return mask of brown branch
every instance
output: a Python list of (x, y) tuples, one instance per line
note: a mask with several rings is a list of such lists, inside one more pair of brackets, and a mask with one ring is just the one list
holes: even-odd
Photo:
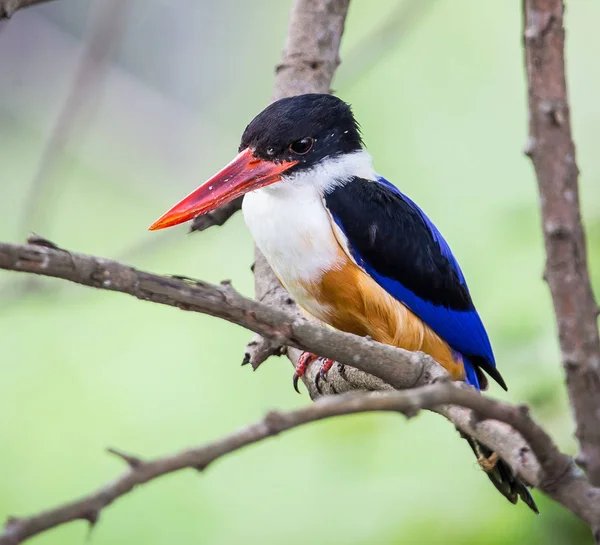
[(0, 20), (10, 18), (17, 11), (24, 8), (51, 1), (52, 0), (0, 0)]
[(35, 244), (21, 245), (0, 243), (0, 269), (18, 271), (58, 278), (101, 289), (129, 294), (139, 299), (167, 305), (220, 318), (244, 327), (280, 344), (313, 351), (360, 368), (381, 378), (397, 388), (406, 388), (444, 376), (445, 371), (430, 358), (357, 336), (336, 331), (298, 317), (294, 314), (244, 297), (235, 291), (230, 284), (214, 285), (201, 281), (178, 277), (162, 276), (142, 271), (113, 260), (67, 251), (53, 244), (41, 241)]
[(225, 205), (218, 208), (206, 214), (197, 217), (192, 221), (189, 232), (202, 231), (214, 226), (221, 226), (237, 212), (241, 209), (243, 197), (238, 197), (238, 198)]
[[(536, 455), (541, 459), (562, 458), (550, 439), (523, 409), (488, 399), (471, 390), (446, 382), (401, 392), (395, 391), (372, 394), (358, 393), (325, 397), (310, 405), (290, 412), (271, 411), (261, 420), (214, 442), (151, 460), (146, 461), (114, 449), (108, 450), (124, 460), (129, 467), (120, 477), (90, 494), (68, 504), (28, 517), (10, 519), (0, 535), (0, 545), (14, 545), (54, 527), (77, 520), (86, 520), (93, 525), (98, 519), (102, 510), (135, 487), (172, 472), (190, 468), (202, 471), (215, 460), (249, 445), (302, 425), (331, 417), (371, 411), (391, 411), (403, 413), (407, 417), (415, 416), (421, 409), (432, 409), (440, 405), (453, 404), (471, 408), (480, 420), (492, 419), (505, 421), (518, 430), (529, 442)], [(588, 503), (582, 506), (580, 514), (584, 520), (592, 521), (600, 519), (600, 495), (597, 491), (590, 495)]]
[(525, 61), (528, 83), (529, 111), (529, 140), (526, 151), (532, 160), (537, 178), (541, 202), (542, 222), (547, 258), (544, 276), (549, 285), (554, 306), (566, 382), (577, 425), (576, 433), (580, 446), (579, 464), (584, 468), (591, 483), (600, 486), (600, 343), (597, 323), (598, 309), (593, 296), (587, 264), (585, 237), (581, 219), (578, 189), (578, 170), (575, 159), (575, 148), (571, 133), (570, 116), (566, 85), (564, 54), (565, 31), (563, 24), (564, 4), (562, 0), (523, 0)]
[[(358, 389), (405, 389), (424, 385), (447, 378), (445, 370), (424, 354), (410, 352), (361, 337), (330, 329), (297, 317), (295, 313), (268, 306), (240, 295), (228, 283), (218, 286), (195, 280), (150, 274), (112, 260), (69, 252), (39, 238), (36, 244), (20, 245), (0, 243), (0, 268), (59, 278), (100, 289), (125, 293), (144, 300), (211, 315), (238, 324), (280, 344), (291, 346), (291, 358), (297, 358), (299, 350), (308, 350), (344, 362), (348, 367), (332, 369), (326, 384), (331, 392), (340, 393)], [(458, 428), (490, 447), (512, 466), (522, 479), (554, 498), (586, 521), (592, 521), (600, 507), (596, 504), (597, 494), (574, 468), (570, 458), (560, 453), (545, 432), (538, 428), (523, 428), (514, 411), (518, 412), (520, 419), (529, 419), (524, 409), (516, 409), (508, 416), (489, 412), (495, 402), (476, 396), (492, 405), (474, 406), (472, 400), (459, 404), (475, 408), (478, 413), (458, 406), (440, 406), (435, 410), (447, 418)], [(310, 385), (314, 379), (316, 370), (312, 365), (307, 374)], [(482, 421), (480, 415), (506, 422)], [(310, 394), (317, 397), (313, 386)]]

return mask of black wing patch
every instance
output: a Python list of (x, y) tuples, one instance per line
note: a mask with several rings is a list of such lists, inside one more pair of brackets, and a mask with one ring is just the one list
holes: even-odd
[(355, 253), (383, 276), (398, 281), (407, 289), (423, 300), (455, 310), (469, 310), (474, 307), (467, 287), (461, 280), (462, 273), (456, 271), (453, 264), (442, 252), (432, 233), (419, 212), (402, 195), (391, 190), (384, 184), (355, 177), (351, 182), (335, 188), (325, 196), (326, 205), (348, 238)]

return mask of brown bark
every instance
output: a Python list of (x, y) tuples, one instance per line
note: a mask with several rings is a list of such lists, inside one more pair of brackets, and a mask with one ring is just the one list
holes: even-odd
[(578, 171), (571, 131), (570, 114), (566, 84), (564, 53), (565, 32), (563, 24), (564, 3), (560, 0), (524, 0), (524, 45), (528, 87), (530, 136), (526, 151), (532, 160), (538, 183), (542, 216), (542, 223), (547, 259), (544, 277), (548, 283), (554, 305), (563, 365), (570, 399), (576, 422), (576, 433), (581, 449), (578, 461), (594, 485), (600, 486), (600, 343), (597, 324), (598, 308), (594, 299), (588, 271), (585, 238), (580, 211), (578, 185)]
[(190, 233), (198, 231), (200, 232), (214, 226), (222, 226), (232, 216), (241, 209), (243, 197), (238, 197), (238, 198), (229, 203), (203, 215), (197, 216), (192, 222), (190, 228)]
[[(72, 502), (28, 517), (9, 519), (0, 535), (0, 545), (14, 545), (57, 526), (77, 520), (86, 520), (93, 526), (98, 520), (103, 509), (138, 486), (170, 473), (184, 469), (203, 471), (214, 461), (230, 453), (288, 430), (308, 423), (332, 417), (370, 411), (392, 411), (401, 413), (410, 418), (425, 408), (434, 408), (441, 404), (457, 404), (472, 409), (479, 419), (496, 419), (509, 423), (526, 437), (539, 459), (561, 459), (563, 455), (558, 452), (549, 437), (521, 408), (484, 398), (473, 391), (450, 383), (440, 383), (400, 392), (394, 391), (379, 394), (359, 393), (325, 397), (312, 404), (290, 412), (271, 411), (261, 420), (210, 443), (146, 461), (115, 449), (107, 449), (127, 463), (128, 468), (121, 476), (90, 494)], [(581, 505), (580, 516), (586, 520), (594, 520), (600, 517), (600, 495), (596, 494), (589, 502)], [(581, 483), (572, 483), (582, 495)]]
[(52, 0), (0, 0), (0, 20), (5, 18), (9, 18), (17, 11), (24, 8), (38, 4), (45, 3)]

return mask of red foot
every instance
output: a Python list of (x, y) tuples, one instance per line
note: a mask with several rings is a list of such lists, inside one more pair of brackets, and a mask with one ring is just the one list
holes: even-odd
[(307, 352), (303, 352), (299, 359), (295, 369), (293, 380), (294, 389), (299, 393), (298, 384), (299, 379), (304, 375), (307, 369), (309, 364), (319, 358), (314, 353)]
[(322, 380), (326, 381), (326, 375), (335, 362), (331, 359), (327, 358), (322, 358), (310, 352), (304, 352), (301, 356), (298, 361), (293, 379), (293, 384), (295, 389), (299, 394), (298, 383), (299, 379), (304, 375), (310, 363), (318, 359), (322, 361), (321, 366), (315, 377), (315, 385), (318, 392), (322, 394), (319, 382)]

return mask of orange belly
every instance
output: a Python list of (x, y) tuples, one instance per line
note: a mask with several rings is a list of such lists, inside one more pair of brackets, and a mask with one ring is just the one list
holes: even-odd
[[(454, 356), (450, 347), (418, 317), (401, 303), (391, 296), (366, 273), (346, 256), (342, 255), (340, 266), (324, 273), (319, 282), (302, 282), (302, 291), (315, 299), (320, 310), (318, 318), (337, 329), (363, 336), (369, 336), (379, 342), (399, 347), (411, 351), (421, 351), (431, 356), (446, 369), (454, 380), (464, 380), (465, 372), (463, 363), (459, 356)], [(292, 294), (295, 290), (290, 286)]]

